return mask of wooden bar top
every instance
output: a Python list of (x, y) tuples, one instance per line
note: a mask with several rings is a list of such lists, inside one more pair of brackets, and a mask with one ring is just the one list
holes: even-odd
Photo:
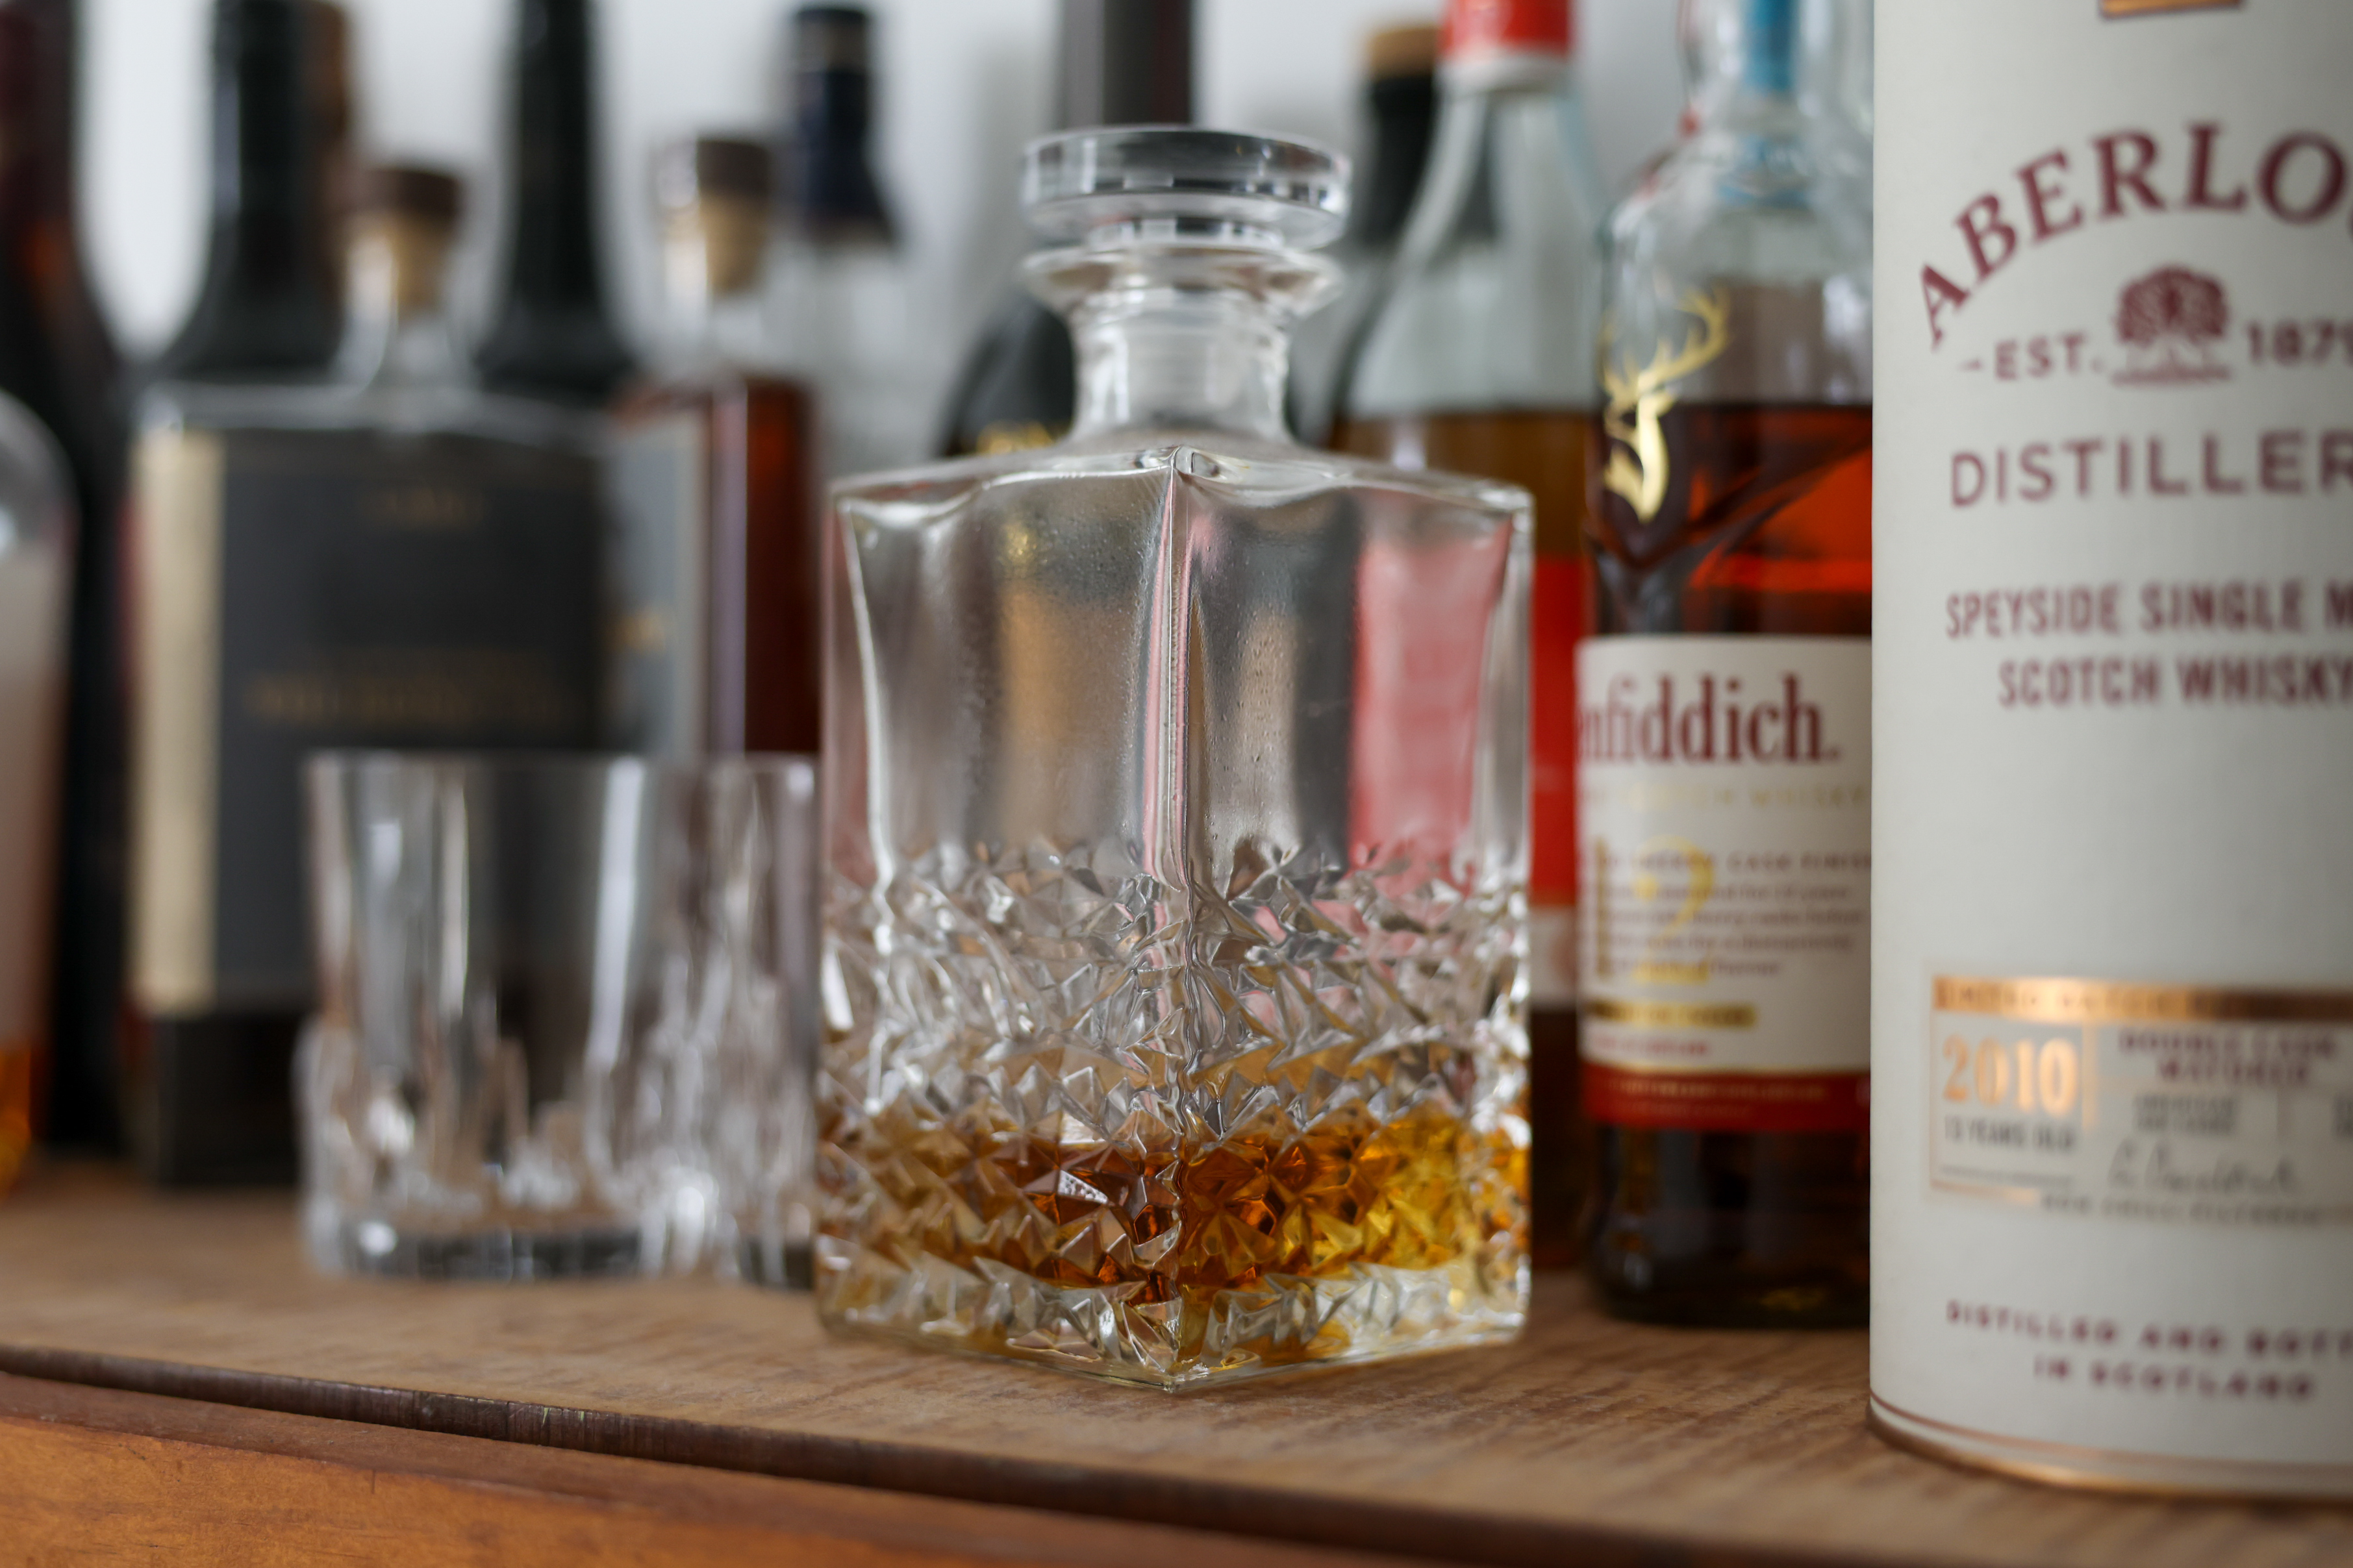
[[(145, 1396), (185, 1425), (220, 1406), (279, 1413), (265, 1443), (301, 1451), (304, 1432), (406, 1429), (500, 1454), (554, 1448), (642, 1462), (647, 1476), (786, 1478), (861, 1501), (1029, 1511), (1067, 1531), (1124, 1525), (1245, 1545), (1486, 1563), (2083, 1564), (2291, 1568), (2353, 1563), (2353, 1510), (2128, 1499), (2056, 1490), (1957, 1470), (1892, 1449), (1864, 1432), (1865, 1346), (1861, 1333), (1729, 1333), (1642, 1328), (1599, 1317), (1571, 1277), (1540, 1277), (1530, 1331), (1515, 1345), (1170, 1394), (825, 1335), (807, 1297), (706, 1282), (431, 1286), (322, 1279), (302, 1261), (290, 1195), (165, 1196), (100, 1169), (39, 1173), (0, 1208), (0, 1367), (26, 1409), (30, 1379)], [(159, 1415), (144, 1441), (190, 1442)], [(109, 1405), (86, 1424), (132, 1419)], [(1092, 1536), (1071, 1552), (1101, 1560)]]

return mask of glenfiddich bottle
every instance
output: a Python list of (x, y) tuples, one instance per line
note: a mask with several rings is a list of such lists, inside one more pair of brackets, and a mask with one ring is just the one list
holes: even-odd
[(630, 373), (634, 360), (609, 316), (605, 291), (597, 196), (595, 16), (592, 0), (517, 0), (504, 268), (497, 309), (474, 359), (484, 386), (493, 391), (591, 405), (602, 405)]
[(1604, 400), (1588, 473), (1596, 618), (1577, 658), (1583, 1092), (1597, 1154), (1588, 1269), (1606, 1308), (1656, 1321), (1763, 1325), (1859, 1322), (1865, 1312), (1871, 840), (1871, 214), (1869, 165), (1847, 105), (1849, 33), (1868, 15), (1851, 0), (1690, 0), (1683, 11), (1691, 94), (1684, 137), (1612, 216), (1599, 352)]
[(1879, 212), (1877, 677), (1872, 1373), (1873, 1424), (1903, 1443), (2019, 1474), (2140, 1490), (2353, 1499), (2353, 5), (2213, 0), (1983, 1), (1884, 8), (1881, 37), (1883, 201)]
[(1526, 488), (1535, 498), (1536, 543), (1531, 683), (1531, 1153), (1535, 1253), (1540, 1266), (1574, 1261), (1584, 1166), (1577, 1121), (1575, 688), (1573, 661), (1587, 592), (1579, 534), (1590, 415), (1602, 195), (1583, 128), (1572, 63), (1572, 14), (1567, 0), (1456, 0), (1447, 11), (1437, 140), (1393, 269), (1341, 370), (1332, 446), (1406, 467), (1492, 476)]
[(812, 398), (807, 387), (780, 370), (784, 356), (767, 321), (765, 262), (770, 239), (773, 177), (770, 152), (756, 142), (709, 136), (673, 143), (658, 153), (655, 183), (661, 226), (665, 310), (652, 373), (616, 409), (610, 466), (622, 547), (614, 564), (620, 620), (612, 700), (620, 746), (664, 756), (817, 751), (819, 719), (818, 485)]
[[(0, 8), (0, 389), (26, 405), (62, 447), (79, 524), (57, 541), (73, 558), (55, 577), (58, 592), (70, 593), (63, 721), (64, 781), (55, 828), (55, 912), (47, 984), (49, 1055), (43, 1137), (53, 1142), (111, 1150), (120, 1138), (116, 1037), (120, 1016), (124, 776), (119, 530), (123, 436), (117, 399), (121, 363), (90, 289), (80, 249), (75, 200), (78, 11), (72, 0), (11, 0)], [(43, 634), (26, 626), (27, 647), (43, 647)]]
[(333, 379), (160, 382), (141, 400), (132, 478), (132, 1002), (150, 1044), (135, 1106), (146, 1167), (165, 1184), (280, 1181), (292, 1174), (290, 1058), (312, 985), (302, 881), (299, 772), (305, 754), (323, 748), (582, 749), (595, 744), (601, 699), (604, 525), (595, 433), (585, 418), (547, 405), (480, 395), (465, 384), (442, 300), (443, 274), (459, 212), (457, 181), (429, 170), (382, 169), (364, 177), (351, 252), (350, 321)]
[[(1063, 129), (1126, 124), (1186, 124), (1193, 120), (1193, 0), (1062, 0), (1056, 125)], [(1073, 417), (1077, 385), (1072, 346), (1063, 319), (1017, 284), (984, 329), (953, 388), (939, 450), (944, 457), (1009, 451), (1050, 444), (1066, 432)]]

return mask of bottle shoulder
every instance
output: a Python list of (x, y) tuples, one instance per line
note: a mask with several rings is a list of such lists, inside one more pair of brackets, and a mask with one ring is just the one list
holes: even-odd
[(458, 437), (533, 449), (590, 451), (596, 444), (601, 419), (595, 412), (456, 384), (355, 384), (322, 377), (303, 381), (256, 382), (162, 381), (144, 389), (134, 414), (139, 433), (209, 431), (349, 436), (378, 434), (393, 440), (427, 436)]
[(1481, 477), (1398, 468), (1350, 454), (1311, 449), (1282, 441), (1218, 432), (1129, 430), (1031, 450), (936, 463), (835, 484), (830, 492), (834, 506), (854, 523), (902, 524), (999, 506), (1019, 491), (1047, 492), (1018, 512), (1082, 525), (1090, 503), (1076, 504), (1062, 516), (1050, 493), (1059, 488), (1124, 481), (1158, 493), (1177, 486), (1214, 493), (1219, 510), (1283, 510), (1314, 498), (1354, 492), (1424, 504), (1456, 514), (1482, 514), (1498, 525), (1525, 517), (1533, 504), (1525, 489)]

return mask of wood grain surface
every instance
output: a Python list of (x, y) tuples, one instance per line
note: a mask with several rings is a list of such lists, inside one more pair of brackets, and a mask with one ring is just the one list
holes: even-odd
[(484, 1568), (663, 1568), (797, 1559), (866, 1568), (1082, 1568), (1113, 1562), (1134, 1568), (1192, 1568), (1207, 1561), (1245, 1568), (1377, 1568), (1383, 1558), (1252, 1542), (1162, 1526), (1114, 1524), (1025, 1510), (928, 1499), (132, 1394), (0, 1375), (0, 1560), (12, 1563), (139, 1562), (188, 1568), (250, 1568), (255, 1563), (482, 1564)]
[(1599, 1318), (1569, 1278), (1541, 1280), (1535, 1322), (1518, 1345), (1170, 1395), (825, 1336), (804, 1298), (701, 1282), (470, 1288), (346, 1281), (312, 1276), (301, 1262), (287, 1197), (153, 1197), (112, 1178), (55, 1173), (0, 1207), (0, 1371), (310, 1415), (1356, 1550), (1498, 1563), (1755, 1564), (1837, 1563), (2316, 1568), (2353, 1563), (2353, 1511), (2136, 1500), (2057, 1491), (1947, 1468), (1891, 1449), (1863, 1431), (1864, 1349), (1861, 1334), (1732, 1334), (1640, 1328)]

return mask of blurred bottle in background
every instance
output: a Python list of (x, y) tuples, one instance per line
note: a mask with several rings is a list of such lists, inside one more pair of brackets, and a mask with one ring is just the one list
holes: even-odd
[(1604, 744), (1586, 752), (1585, 885), (1614, 918), (1590, 921), (1583, 955), (1585, 1096), (1598, 1155), (1589, 1270), (1602, 1304), (1620, 1316), (1683, 1323), (1770, 1326), (1862, 1324), (1867, 1311), (1872, 504), (1872, 205), (1868, 144), (1868, 0), (1687, 0), (1683, 15), (1690, 100), (1685, 136), (1611, 217), (1600, 360), (1606, 402), (1590, 466), (1595, 623), (1579, 667), (1588, 708), (1599, 711), (1616, 691), (1675, 692), (1678, 708), (1714, 690), (1748, 711), (1746, 763), (1733, 728), (1705, 759), (1726, 800), (1695, 810), (1667, 788), (1692, 766)]
[[(62, 449), (80, 527), (72, 535), (73, 569), (56, 580), (69, 586), (62, 806), (57, 826), (51, 975), (46, 983), (51, 1047), (43, 1118), (45, 1137), (62, 1143), (106, 1150), (120, 1139), (115, 1039), (120, 1006), (124, 841), (119, 531), (123, 439), (117, 401), (121, 362), (90, 289), (82, 255), (76, 202), (78, 9), (72, 0), (11, 0), (0, 8), (0, 390), (29, 408)], [(13, 650), (42, 647), (46, 634), (32, 623), (0, 628)], [(49, 754), (28, 742), (27, 759)]]
[(232, 380), (316, 371), (332, 360), (341, 331), (335, 217), (328, 204), (331, 124), (318, 111), (326, 97), (314, 76), (325, 47), (317, 40), (325, 9), (315, 0), (219, 0), (215, 14), (213, 49), (211, 215), (209, 239), (196, 299), (185, 326), (151, 368), (157, 377)]
[(1535, 1258), (1540, 1265), (1566, 1264), (1576, 1256), (1583, 1158), (1577, 1111), (1575, 657), (1587, 590), (1580, 547), (1588, 432), (1596, 398), (1594, 357), (1602, 198), (1572, 69), (1572, 18), (1568, 0), (1453, 0), (1447, 13), (1440, 77), (1442, 94), (1435, 145), (1392, 272), (1341, 369), (1331, 445), (1398, 465), (1493, 477), (1525, 486), (1535, 499), (1536, 551), (1531, 677), (1531, 1169)]
[(1290, 420), (1302, 441), (1320, 446), (1329, 437), (1333, 394), (1342, 358), (1387, 276), (1428, 161), (1437, 107), (1436, 68), (1440, 30), (1432, 26), (1409, 26), (1372, 34), (1366, 44), (1367, 101), (1372, 127), (1368, 151), (1361, 162), (1348, 231), (1324, 256), (1344, 271), (1343, 290), (1335, 300), (1303, 321), (1293, 336)]
[[(1191, 0), (1062, 0), (1055, 127), (1065, 130), (1120, 124), (1190, 124), (1194, 115), (1194, 24)], [(944, 457), (1010, 451), (1045, 446), (1061, 437), (1072, 421), (1076, 393), (1075, 363), (1069, 331), (1061, 318), (1017, 284), (988, 321), (954, 384), (937, 449)]]
[(819, 715), (818, 483), (814, 401), (802, 384), (785, 375), (762, 285), (772, 223), (772, 156), (758, 142), (708, 137), (675, 142), (657, 153), (655, 187), (661, 227), (665, 310), (653, 375), (625, 396), (617, 411), (610, 467), (616, 530), (614, 741), (623, 748), (672, 758), (750, 752), (815, 752)]
[(518, 0), (512, 90), (504, 264), (497, 306), (474, 358), (484, 385), (491, 390), (594, 406), (602, 405), (632, 371), (634, 360), (609, 314), (604, 283), (597, 195), (597, 123), (594, 16), (590, 0)]
[(924, 414), (915, 404), (913, 368), (912, 291), (904, 254), (871, 152), (874, 89), (872, 19), (861, 6), (813, 5), (801, 6), (790, 18), (789, 124), (785, 142), (784, 226), (776, 258), (776, 297), (792, 363), (820, 395), (824, 470), (830, 477), (908, 464), (923, 456)]
[[(124, 678), (130, 692), (127, 907), (123, 1092), (132, 1144), (146, 1170), (163, 1181), (283, 1179), (290, 1174), (288, 1075), (294, 1015), (174, 973), (158, 950), (171, 948), (183, 967), (208, 979), (213, 963), (214, 798), (204, 782), (213, 773), (211, 704), (180, 716), (185, 733), (142, 734), (141, 702), (152, 701), (134, 655)], [(188, 319), (150, 372), (164, 385), (223, 387), (323, 374), (340, 340), (332, 226), (322, 167), (332, 127), (320, 122), (316, 0), (217, 0), (212, 36), (211, 216), (204, 271)], [(133, 472), (125, 540), (125, 580), (147, 591), (125, 603), (125, 652), (154, 644), (166, 661), (183, 657), (155, 641), (172, 634), (154, 619), (178, 602), (216, 603), (218, 549), (200, 551), (210, 563), (181, 574), (142, 552), (138, 514), (160, 502), (142, 490), (149, 477)], [(191, 789), (168, 826), (204, 858), (196, 886), (161, 885), (136, 863), (160, 825), (148, 823), (142, 791), (165, 805), (177, 785)], [(176, 403), (167, 397), (153, 419), (157, 439), (168, 437)]]
[[(479, 394), (466, 384), (442, 293), (461, 193), (454, 178), (430, 170), (387, 169), (363, 177), (350, 257), (350, 321), (336, 377), (169, 379), (148, 389), (140, 407), (132, 494), (132, 992), (149, 1042), (138, 1101), (140, 1148), (150, 1173), (170, 1184), (287, 1180), (294, 1158), (288, 1076), (296, 1030), (312, 988), (303, 907), (299, 767), (318, 748), (584, 749), (596, 743), (601, 700), (604, 524), (593, 417), (553, 405)], [(269, 47), (300, 42), (295, 5), (234, 0), (249, 26), (268, 7)], [(304, 175), (316, 146), (303, 134), (303, 156), (278, 174)]]
[(45, 1058), (52, 892), (60, 773), (58, 765), (66, 681), (67, 628), (74, 532), (70, 473), (63, 455), (39, 422), (16, 399), (0, 393), (0, 866), (8, 869), (0, 882), (0, 1194), (15, 1182), (35, 1131), (37, 1069)]

